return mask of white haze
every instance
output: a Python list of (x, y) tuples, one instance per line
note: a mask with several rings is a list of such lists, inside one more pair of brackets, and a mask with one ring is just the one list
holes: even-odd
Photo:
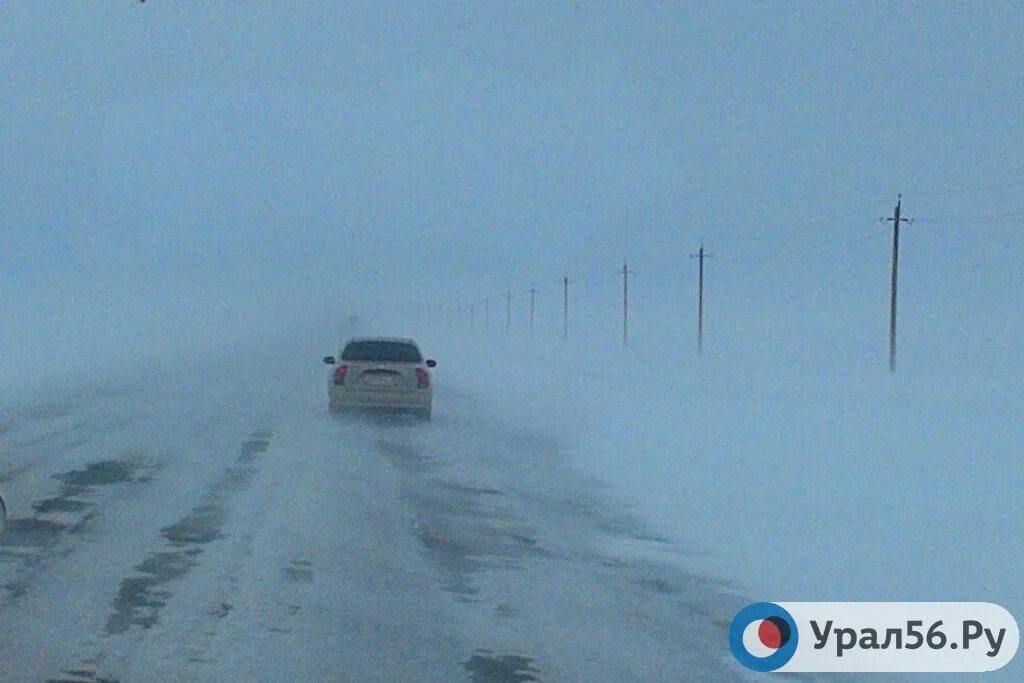
[[(1017, 575), (1021, 559), (1022, 280), (1024, 12), (1010, 3), (982, 7), (773, 4), (728, 8), (554, 4), (207, 3), (7, 2), (0, 9), (0, 153), (0, 379), (6, 404), (141, 370), (155, 375), (253, 353), (255, 374), (279, 352), (310, 387), (353, 313), (365, 330), (417, 334), (439, 358), (439, 400), (448, 386), (474, 393), (497, 413), (571, 441), (575, 464), (671, 539), (709, 557), (693, 561), (765, 599), (988, 600), (1024, 615)], [(900, 271), (900, 373), (886, 373), (890, 234), (884, 224), (899, 191), (914, 223), (904, 228)], [(695, 252), (702, 238), (708, 247), (706, 354), (694, 356)], [(631, 350), (619, 352), (622, 260), (632, 268)], [(572, 335), (561, 341), (561, 279), (572, 279)], [(538, 287), (535, 342), (526, 334), (528, 289)], [(504, 339), (506, 292), (513, 291), (513, 335)]]

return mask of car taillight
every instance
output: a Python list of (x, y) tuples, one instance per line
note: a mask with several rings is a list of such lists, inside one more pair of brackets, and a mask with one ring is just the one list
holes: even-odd
[(422, 389), (429, 388), (430, 384), (430, 378), (428, 372), (424, 368), (418, 367), (416, 369), (416, 373), (418, 388)]
[(344, 385), (345, 379), (348, 369), (348, 365), (339, 365), (334, 372), (333, 381), (335, 385)]

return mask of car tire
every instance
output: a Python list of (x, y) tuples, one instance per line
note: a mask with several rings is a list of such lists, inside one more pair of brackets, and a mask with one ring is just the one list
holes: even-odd
[(431, 409), (429, 408), (419, 410), (416, 414), (417, 419), (423, 422), (431, 422)]

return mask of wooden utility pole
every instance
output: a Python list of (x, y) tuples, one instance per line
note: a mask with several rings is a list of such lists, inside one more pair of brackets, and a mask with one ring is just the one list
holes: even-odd
[(534, 339), (534, 322), (535, 300), (535, 295), (538, 290), (534, 287), (531, 287), (530, 291), (529, 327), (531, 340)]
[(891, 283), (890, 317), (889, 336), (889, 360), (890, 372), (896, 372), (896, 337), (897, 303), (898, 254), (899, 248), (899, 228), (901, 222), (910, 223), (908, 219), (901, 217), (901, 194), (898, 194), (897, 202), (894, 208), (893, 217), (884, 220), (893, 223), (893, 237)]
[(568, 290), (569, 280), (566, 274), (563, 278), (563, 340), (567, 339), (568, 333)]
[(702, 241), (699, 250), (696, 254), (691, 254), (690, 258), (696, 258), (699, 260), (698, 279), (698, 353), (702, 353), (703, 321), (703, 288), (704, 258), (710, 258), (711, 254), (705, 254), (703, 242)]
[(622, 272), (623, 274), (623, 325), (622, 344), (625, 349), (628, 345), (628, 276), (631, 271), (629, 270), (626, 262), (624, 261)]

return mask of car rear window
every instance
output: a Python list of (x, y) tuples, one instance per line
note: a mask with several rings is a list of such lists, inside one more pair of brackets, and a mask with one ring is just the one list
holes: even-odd
[(342, 352), (342, 361), (387, 362), (422, 362), (422, 357), (417, 347), (412, 344), (400, 342), (378, 341), (358, 341), (348, 343)]

